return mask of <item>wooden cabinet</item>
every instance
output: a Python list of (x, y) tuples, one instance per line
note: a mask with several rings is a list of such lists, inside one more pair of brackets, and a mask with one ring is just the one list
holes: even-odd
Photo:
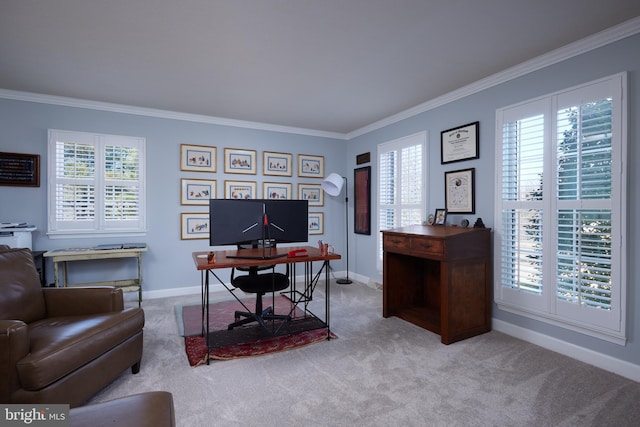
[(383, 317), (396, 316), (440, 335), (442, 343), (448, 344), (487, 332), (491, 329), (492, 279), (491, 248), (491, 229), (417, 225), (383, 231)]

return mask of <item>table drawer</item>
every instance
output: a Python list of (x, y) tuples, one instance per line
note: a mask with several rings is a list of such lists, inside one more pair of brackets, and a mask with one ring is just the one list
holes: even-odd
[(410, 238), (403, 236), (392, 235), (385, 234), (383, 237), (383, 250), (395, 249), (399, 249), (410, 250)]
[(410, 246), (413, 251), (435, 255), (439, 256), (444, 254), (444, 242), (439, 239), (431, 239), (419, 237), (414, 237), (410, 239)]

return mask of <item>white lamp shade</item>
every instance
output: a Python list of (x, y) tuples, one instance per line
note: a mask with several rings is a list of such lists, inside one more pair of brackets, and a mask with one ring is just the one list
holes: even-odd
[(324, 191), (331, 196), (335, 196), (339, 195), (344, 184), (343, 177), (336, 173), (331, 173), (322, 183), (321, 185)]

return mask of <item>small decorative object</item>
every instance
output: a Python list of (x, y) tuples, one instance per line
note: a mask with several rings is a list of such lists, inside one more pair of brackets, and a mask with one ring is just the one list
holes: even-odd
[(429, 214), (427, 222), (429, 225), (433, 225), (435, 220), (435, 218), (434, 214)]
[(225, 199), (256, 199), (257, 186), (256, 182), (246, 181), (225, 181)]
[(263, 198), (273, 200), (277, 199), (284, 200), (290, 200), (292, 191), (292, 183), (263, 182)]
[(263, 175), (282, 176), (292, 176), (292, 154), (265, 151), (263, 154)]
[(209, 223), (210, 219), (208, 213), (181, 213), (181, 240), (198, 239), (208, 239), (210, 230)]
[(479, 131), (479, 122), (475, 122), (463, 126), (446, 130), (441, 132), (441, 164), (449, 163), (479, 158), (479, 141), (478, 137)]
[(216, 148), (217, 147), (181, 144), (180, 146), (181, 158), (181, 170), (184, 171), (211, 172), (216, 172), (216, 165), (217, 161)]
[(321, 184), (298, 184), (298, 200), (307, 200), (309, 206), (324, 206), (324, 193)]
[(475, 222), (473, 227), (476, 228), (486, 228), (484, 224), (482, 219), (479, 216)]
[(465, 228), (469, 226), (469, 220), (465, 218), (461, 220), (461, 224), (460, 225)]
[(445, 192), (446, 208), (449, 213), (475, 213), (475, 201), (474, 180), (475, 168), (470, 169), (445, 172)]
[(434, 220), (433, 225), (445, 225), (446, 223), (447, 210), (442, 208), (440, 209), (436, 209), (434, 216)]
[(311, 235), (324, 234), (324, 213), (318, 212), (309, 212), (308, 217), (308, 233)]
[(209, 199), (216, 198), (216, 180), (186, 179), (181, 179), (181, 205), (209, 205)]
[(254, 150), (235, 149), (231, 148), (224, 148), (225, 158), (225, 173), (244, 174), (256, 174), (256, 151)]
[(320, 178), (324, 178), (324, 157), (311, 155), (299, 154), (298, 157), (298, 176), (301, 177)]

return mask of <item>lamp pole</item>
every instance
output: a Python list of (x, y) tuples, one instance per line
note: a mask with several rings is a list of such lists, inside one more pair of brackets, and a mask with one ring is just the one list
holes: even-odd
[(349, 242), (348, 209), (348, 182), (347, 178), (343, 176), (345, 183), (345, 208), (346, 230), (346, 278), (342, 279), (337, 279), (335, 283), (342, 284), (350, 284), (353, 282), (349, 278)]

